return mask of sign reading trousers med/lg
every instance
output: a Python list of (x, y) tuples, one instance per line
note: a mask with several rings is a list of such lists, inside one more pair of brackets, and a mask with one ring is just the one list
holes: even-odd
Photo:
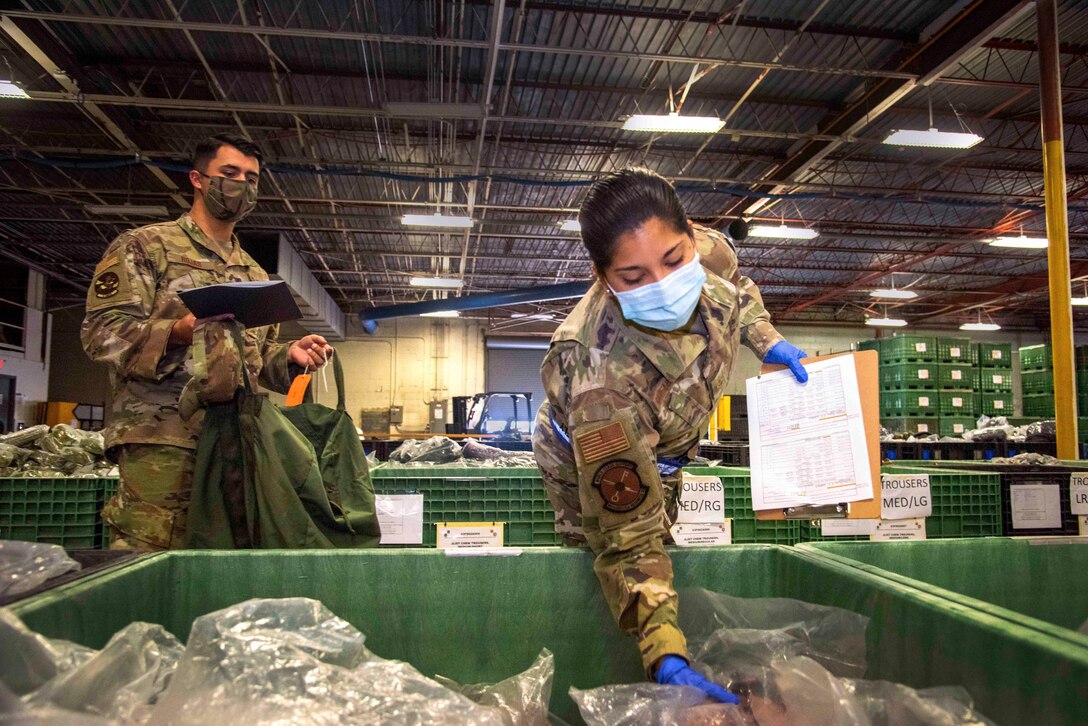
[(932, 500), (929, 474), (908, 474), (906, 475), (883, 475), (881, 479), (882, 485), (881, 518), (885, 520), (925, 517), (932, 515)]

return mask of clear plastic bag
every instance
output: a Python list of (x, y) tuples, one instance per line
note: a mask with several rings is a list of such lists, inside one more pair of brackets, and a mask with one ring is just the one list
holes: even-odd
[(124, 722), (141, 723), (148, 721), (152, 707), (164, 691), (184, 651), (184, 646), (160, 625), (135, 622), (115, 634), (103, 649), (73, 669), (58, 675), (25, 699), (29, 706), (53, 707), (76, 712), (95, 714)]
[(49, 544), (8, 540), (0, 540), (0, 596), (11, 596), (32, 590), (53, 577), (80, 569), (79, 563), (69, 557), (61, 546)]
[(545, 648), (530, 667), (525, 671), (495, 684), (481, 684), (463, 685), (442, 676), (436, 676), (435, 680), (453, 690), (461, 693), (477, 703), (498, 710), (507, 726), (549, 726), (549, 707), (554, 671), (554, 655)]
[(0, 683), (17, 695), (27, 694), (39, 688), (59, 674), (69, 672), (88, 660), (95, 654), (93, 650), (71, 642), (46, 638), (29, 630), (16, 616), (6, 609), (0, 608)]
[(380, 659), (365, 648), (363, 634), (312, 599), (295, 598), (279, 600), (252, 600), (196, 619), (184, 655), (168, 687), (151, 714), (152, 724), (260, 723), (305, 724), (381, 723), (386, 726), (413, 726), (432, 723), (498, 726), (508, 723), (498, 709), (480, 705), (426, 677), (404, 662)]
[(577, 705), (587, 726), (756, 726), (756, 721), (739, 706), (709, 703), (702, 692), (692, 687), (660, 685), (655, 683), (639, 683), (637, 684), (606, 686), (585, 691), (574, 688), (570, 689), (570, 695)]
[(435, 436), (425, 440), (412, 440), (404, 442), (391, 453), (389, 458), (390, 462), (405, 464), (414, 463), (451, 463), (461, 459), (462, 447), (454, 441), (446, 437)]

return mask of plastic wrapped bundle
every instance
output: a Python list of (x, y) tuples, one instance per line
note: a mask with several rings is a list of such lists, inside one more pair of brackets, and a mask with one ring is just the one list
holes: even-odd
[(50, 427), (46, 425), (35, 425), (22, 430), (11, 432), (0, 436), (0, 444), (5, 444), (25, 448), (29, 445), (39, 440), (50, 432)]
[(69, 672), (88, 660), (94, 655), (94, 650), (66, 641), (48, 639), (31, 631), (14, 615), (6, 609), (0, 609), (0, 684), (18, 696), (29, 693), (41, 687), (59, 674)]
[(15, 595), (32, 590), (53, 577), (80, 569), (79, 563), (69, 557), (61, 545), (16, 541), (0, 541), (0, 596)]
[(550, 720), (548, 710), (554, 672), (554, 655), (545, 648), (531, 666), (526, 671), (495, 684), (482, 684), (462, 685), (441, 676), (436, 676), (436, 680), (451, 689), (461, 693), (476, 703), (497, 710), (508, 726), (548, 726)]
[(390, 461), (404, 464), (415, 463), (427, 463), (432, 464), (457, 462), (461, 457), (462, 447), (451, 439), (437, 436), (424, 440), (417, 440), (407, 441), (402, 444), (390, 454)]
[(500, 459), (506, 456), (507, 452), (501, 449), (483, 444), (474, 439), (470, 438), (465, 443), (462, 450), (462, 454), (465, 459), (482, 461), (495, 460)]
[(690, 688), (648, 684), (618, 685), (571, 693), (588, 725), (637, 724), (648, 726), (755, 724), (759, 726), (901, 726), (973, 726), (991, 723), (975, 711), (967, 692), (958, 688), (917, 690), (901, 685), (857, 679), (865, 671), (865, 633), (867, 618), (848, 611), (785, 599), (741, 599), (700, 590), (681, 593), (681, 626), (688, 635), (692, 666), (710, 680), (726, 686), (741, 698), (740, 707), (709, 702), (701, 692)]

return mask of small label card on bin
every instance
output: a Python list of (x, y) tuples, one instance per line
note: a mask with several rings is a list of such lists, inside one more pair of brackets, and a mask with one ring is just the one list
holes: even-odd
[(725, 519), (719, 522), (694, 523), (680, 522), (673, 525), (670, 531), (676, 544), (680, 546), (692, 547), (699, 546), (715, 546), (731, 544), (731, 519)]
[(907, 475), (882, 475), (881, 514), (883, 520), (895, 520), (930, 516), (932, 512), (932, 500), (929, 474), (909, 474)]
[(821, 526), (821, 536), (870, 536), (875, 530), (878, 520), (872, 519), (822, 519)]
[(879, 520), (873, 532), (870, 537), (871, 541), (893, 541), (926, 540), (925, 518), (913, 518), (915, 519)]
[(477, 550), (502, 548), (504, 540), (504, 523), (498, 522), (449, 522), (436, 524), (437, 532), (437, 549), (466, 549)]
[(1088, 515), (1088, 475), (1074, 474), (1070, 474), (1070, 499), (1071, 513), (1075, 515)]
[(409, 494), (387, 495), (375, 495), (376, 512), (381, 530), (380, 544), (386, 545), (397, 544), (422, 544), (424, 498), (424, 494)]

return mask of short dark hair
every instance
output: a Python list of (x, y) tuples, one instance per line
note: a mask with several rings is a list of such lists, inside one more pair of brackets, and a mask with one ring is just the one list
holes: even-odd
[(236, 134), (222, 133), (203, 139), (195, 148), (192, 160), (192, 168), (203, 171), (223, 146), (229, 146), (237, 149), (246, 156), (255, 158), (260, 162), (263, 158), (260, 148), (252, 141)]
[(629, 168), (597, 181), (590, 189), (579, 211), (582, 240), (593, 262), (601, 272), (610, 265), (617, 238), (637, 228), (651, 218), (659, 218), (678, 232), (689, 232), (687, 214), (672, 184), (658, 173), (645, 168)]

